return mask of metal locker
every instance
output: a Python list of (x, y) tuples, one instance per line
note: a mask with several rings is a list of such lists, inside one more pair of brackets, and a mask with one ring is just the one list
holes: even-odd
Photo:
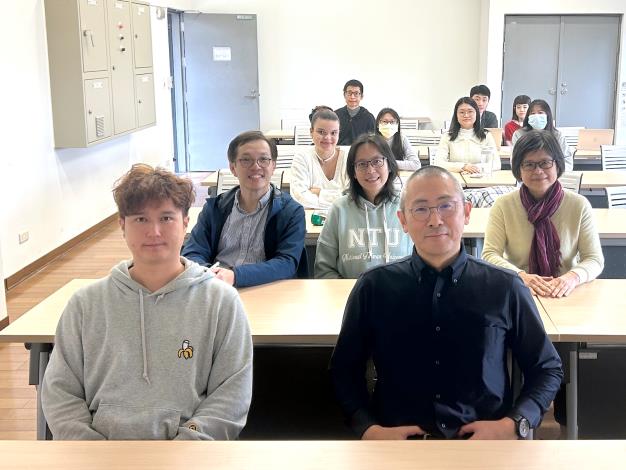
[(135, 128), (136, 122), (133, 59), (132, 55), (131, 20), (130, 6), (129, 1), (109, 0), (108, 4), (109, 44), (111, 68), (111, 84), (113, 107), (113, 126), (114, 134), (119, 134)]
[(155, 123), (156, 119), (155, 112), (154, 89), (153, 82), (153, 74), (140, 74), (136, 76), (136, 87), (135, 85), (137, 102), (137, 123), (138, 127), (142, 127)]
[(85, 80), (84, 88), (85, 92), (86, 121), (87, 133), (87, 141), (90, 143), (109, 137), (112, 135), (109, 81), (106, 77), (98, 79), (91, 79)]
[(108, 69), (106, 41), (105, 11), (104, 0), (80, 0), (79, 5), (81, 45), (84, 72), (103, 71)]
[(150, 14), (150, 8), (148, 4), (132, 3), (132, 10), (133, 34), (133, 44), (135, 64), (136, 68), (152, 67), (152, 48), (151, 37)]

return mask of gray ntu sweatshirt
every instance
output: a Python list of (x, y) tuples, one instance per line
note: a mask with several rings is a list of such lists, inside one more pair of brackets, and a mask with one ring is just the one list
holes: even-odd
[(55, 439), (70, 440), (190, 439), (207, 440), (236, 438), (245, 424), (251, 398), (252, 382), (252, 343), (246, 316), (236, 290), (216, 278), (209, 270), (181, 257), (186, 269), (179, 276), (157, 291), (151, 293), (131, 278), (128, 269), (132, 262), (124, 261), (114, 268), (109, 276), (78, 291), (69, 301), (58, 324), (53, 352), (43, 380), (41, 394), (44, 413)]

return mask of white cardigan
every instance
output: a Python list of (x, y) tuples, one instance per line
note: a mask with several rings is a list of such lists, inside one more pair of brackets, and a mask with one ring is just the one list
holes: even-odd
[[(336, 199), (340, 197), (349, 184), (346, 172), (346, 162), (347, 154), (343, 149), (339, 149), (338, 159), (334, 176), (331, 180), (327, 178), (315, 153), (315, 146), (301, 148), (296, 151), (292, 164), (291, 171), (290, 193), (292, 197), (306, 208), (321, 209), (328, 209)], [(319, 196), (309, 191), (313, 187), (321, 188)]]
[(440, 166), (452, 172), (461, 172), (462, 168), (466, 163), (473, 164), (478, 164), (481, 160), (481, 153), (483, 149), (489, 149), (491, 153), (492, 165), (493, 170), (501, 170), (501, 163), (493, 135), (487, 131), (485, 140), (479, 140), (472, 129), (460, 129), (458, 137), (452, 142), (448, 133), (444, 133), (440, 141), (435, 160), (437, 166)]

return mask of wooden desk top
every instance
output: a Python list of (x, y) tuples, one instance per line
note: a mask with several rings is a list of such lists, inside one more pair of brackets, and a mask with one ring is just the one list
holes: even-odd
[(626, 171), (609, 171), (604, 170), (600, 171), (584, 171), (581, 182), (581, 189), (603, 189), (609, 187), (622, 186), (626, 186)]
[(465, 183), (465, 187), (470, 188), (479, 188), (493, 186), (515, 186), (516, 182), (515, 178), (510, 170), (500, 170), (498, 171), (494, 171), (490, 176), (473, 177), (468, 174), (461, 175)]
[(587, 440), (577, 441), (555, 440), (534, 440), (530, 441), (266, 441), (37, 441), (0, 441), (0, 451), (4, 468), (21, 469), (76, 470), (80, 469), (107, 470), (112, 468), (140, 470), (181, 469), (242, 470), (378, 470), (387, 468), (397, 470), (503, 469), (514, 470), (567, 470), (585, 468), (597, 470), (618, 469), (626, 454), (626, 440)]
[(272, 139), (294, 139), (294, 129), (288, 130), (290, 129), (273, 129), (262, 132), (267, 138)]
[(546, 298), (538, 298), (560, 335), (560, 340), (564, 342), (575, 342), (622, 343), (626, 342), (626, 290), (626, 279), (597, 279), (578, 287), (567, 297), (558, 299)]

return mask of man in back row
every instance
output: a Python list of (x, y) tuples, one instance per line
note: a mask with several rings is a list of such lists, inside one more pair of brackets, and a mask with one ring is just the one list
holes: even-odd
[(359, 105), (363, 97), (363, 85), (359, 80), (353, 79), (345, 83), (343, 90), (346, 106), (335, 110), (340, 122), (340, 133), (338, 141), (338, 145), (349, 146), (362, 134), (376, 131), (375, 117), (364, 107)]
[(230, 143), (227, 152), (230, 170), (238, 178), (240, 185), (214, 198), (208, 198), (188, 239), (183, 248), (182, 255), (202, 265), (210, 266), (219, 279), (237, 287), (247, 287), (295, 277), (297, 272), (306, 272), (307, 264), (304, 243), (306, 227), (303, 207), (288, 194), (273, 186), (270, 181), (276, 167), (277, 149), (273, 141), (257, 131), (248, 131), (237, 136)]
[[(416, 171), (405, 184), (398, 213), (403, 228), (413, 240), (415, 251), (411, 257), (371, 269), (359, 278), (348, 300), (341, 330), (331, 362), (331, 371), (339, 403), (355, 432), (364, 439), (448, 438), (511, 439), (527, 437), (530, 429), (537, 427), (560, 386), (562, 375), (560, 358), (546, 335), (531, 293), (514, 272), (496, 267), (467, 255), (461, 242), (463, 228), (469, 221), (471, 206), (466, 202), (458, 181), (446, 170), (436, 166), (429, 166)], [(519, 397), (513, 399), (507, 367), (507, 349), (511, 350), (524, 375), (524, 384)], [(378, 378), (370, 400), (365, 377), (366, 363), (372, 358)]]
[(78, 291), (69, 301), (59, 321), (52, 355), (43, 380), (41, 398), (44, 413), (55, 440), (101, 440), (174, 439), (211, 440), (236, 438), (245, 424), (252, 393), (252, 342), (245, 312), (236, 290), (217, 280), (210, 270), (179, 256), (187, 226), (189, 208), (195, 197), (192, 183), (165, 170), (138, 163), (116, 183), (114, 194), (119, 213), (119, 224), (133, 259), (117, 264), (108, 276)]
[(479, 109), (480, 115), (480, 123), (482, 128), (498, 128), (499, 126), (497, 117), (493, 112), (487, 111), (487, 107), (490, 100), (490, 89), (485, 85), (477, 85), (471, 88), (469, 96), (475, 101)]

